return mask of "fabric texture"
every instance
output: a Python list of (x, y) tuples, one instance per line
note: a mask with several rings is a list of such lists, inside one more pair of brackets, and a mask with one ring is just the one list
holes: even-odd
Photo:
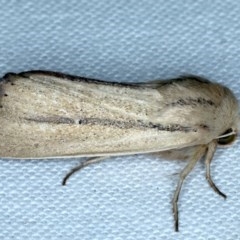
[[(206, 1), (202, 0), (190, 1), (137, 0), (119, 1), (94, 0), (42, 1), (12, 0), (1, 2), (0, 15), (0, 70), (1, 76), (8, 72), (19, 72), (36, 69), (57, 71), (81, 76), (114, 81), (133, 82), (166, 79), (186, 74), (200, 75), (228, 86), (240, 98), (240, 57), (240, 1)], [(226, 201), (213, 192), (206, 182), (203, 162), (199, 162), (192, 173), (186, 180), (179, 201), (180, 232), (175, 234), (171, 203), (179, 173), (186, 163), (179, 161), (170, 161), (142, 155), (111, 158), (98, 164), (92, 165), (73, 175), (65, 187), (61, 186), (61, 180), (70, 169), (79, 163), (79, 159), (25, 160), (0, 160), (0, 240), (15, 239), (59, 239), (93, 240), (180, 239), (240, 239), (240, 193), (239, 189), (240, 167), (239, 155), (240, 153), (239, 140), (232, 147), (218, 150), (214, 157), (212, 168), (213, 179), (219, 187), (228, 197)]]

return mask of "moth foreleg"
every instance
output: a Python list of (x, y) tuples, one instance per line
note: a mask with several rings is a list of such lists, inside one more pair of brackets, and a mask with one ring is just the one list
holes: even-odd
[(178, 207), (178, 201), (182, 185), (185, 179), (192, 170), (196, 164), (198, 160), (200, 160), (205, 153), (206, 151), (206, 146), (204, 145), (200, 145), (202, 146), (197, 147), (195, 152), (191, 159), (182, 171), (181, 171), (179, 179), (176, 190), (175, 191), (172, 202), (173, 211), (175, 226), (175, 231), (177, 231), (179, 230), (179, 226)]
[(206, 172), (206, 178), (210, 186), (215, 192), (221, 196), (226, 199), (228, 197), (225, 194), (220, 191), (213, 181), (211, 176), (210, 165), (213, 158), (213, 156), (216, 150), (217, 144), (217, 142), (216, 141), (212, 141), (208, 146), (208, 148), (205, 160)]
[(102, 156), (104, 157), (95, 157), (89, 158), (82, 162), (78, 165), (69, 171), (63, 179), (62, 184), (62, 185), (66, 185), (67, 180), (75, 173), (85, 167), (91, 164), (97, 163), (109, 157), (106, 156)]

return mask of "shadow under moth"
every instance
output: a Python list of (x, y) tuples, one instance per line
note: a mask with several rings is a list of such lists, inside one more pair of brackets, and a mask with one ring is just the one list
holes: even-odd
[(205, 157), (206, 179), (215, 192), (225, 198), (227, 197), (216, 186), (211, 178), (210, 165), (217, 147), (231, 144), (236, 139), (239, 121), (239, 109), (237, 99), (229, 89), (221, 85), (196, 76), (186, 76), (164, 81), (156, 81), (145, 83), (127, 83), (109, 82), (73, 76), (60, 73), (41, 71), (30, 71), (17, 74), (11, 73), (6, 74), (0, 82), (0, 158), (23, 159), (31, 158), (82, 157), (87, 157), (86, 161), (82, 163), (67, 174), (63, 181), (63, 185), (73, 173), (88, 165), (116, 155), (145, 154), (157, 154), (161, 157), (172, 159), (184, 159), (188, 160), (185, 168), (181, 171), (178, 183), (172, 200), (175, 230), (179, 230), (178, 215), (178, 199), (184, 180), (201, 158)]

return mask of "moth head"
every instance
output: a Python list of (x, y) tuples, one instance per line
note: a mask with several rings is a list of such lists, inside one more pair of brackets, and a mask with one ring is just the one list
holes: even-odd
[(217, 139), (218, 145), (222, 146), (222, 147), (230, 145), (236, 140), (237, 136), (237, 131), (235, 131), (231, 128), (228, 129), (220, 135)]

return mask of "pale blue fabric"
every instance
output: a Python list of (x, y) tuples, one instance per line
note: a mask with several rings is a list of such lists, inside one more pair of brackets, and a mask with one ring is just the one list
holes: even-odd
[[(240, 100), (240, 1), (214, 1), (197, 0), (176, 1), (136, 0), (114, 1), (98, 0), (52, 1), (2, 0), (0, 10), (0, 73), (25, 71), (33, 69), (51, 70), (106, 80), (135, 82), (169, 78), (184, 74), (194, 74), (201, 75), (224, 84), (231, 88)], [(192, 239), (240, 239), (240, 158), (239, 140), (232, 148), (219, 150), (214, 158), (212, 172), (213, 177), (219, 188), (227, 194), (228, 198), (224, 201), (211, 190), (205, 180), (203, 163), (199, 163), (186, 181), (179, 201), (180, 213), (180, 233), (174, 233), (171, 200), (178, 179), (177, 175), (184, 166), (185, 162), (160, 160), (155, 157), (135, 156), (116, 158), (86, 168), (73, 176), (66, 187), (61, 186), (62, 177), (80, 160), (32, 160), (24, 161), (0, 160), (0, 239), (29, 239), (33, 240), (44, 239), (108, 240), (113, 239), (119, 240)]]

